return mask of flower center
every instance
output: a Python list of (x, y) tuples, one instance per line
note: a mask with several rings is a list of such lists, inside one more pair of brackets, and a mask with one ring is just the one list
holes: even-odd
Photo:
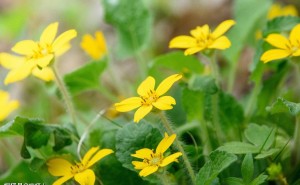
[(157, 96), (155, 91), (151, 90), (147, 93), (147, 96), (141, 96), (142, 102), (141, 101), (142, 105), (150, 106), (148, 105), (150, 105), (154, 102), (156, 102), (159, 97)]
[(47, 44), (40, 44), (39, 42), (38, 47), (37, 49), (32, 52), (34, 53), (32, 57), (32, 58), (37, 59), (44, 57), (44, 56), (52, 53), (52, 49), (51, 45)]
[(76, 174), (81, 172), (85, 170), (86, 169), (84, 165), (80, 163), (77, 163), (77, 164), (70, 167), (71, 168), (71, 172), (72, 174)]
[(197, 38), (197, 45), (202, 48), (206, 48), (213, 43), (214, 39), (211, 34), (205, 35), (203, 34), (201, 37)]
[(160, 165), (163, 159), (163, 156), (159, 153), (157, 154), (151, 154), (151, 158), (150, 159), (146, 159), (146, 157), (143, 162), (147, 163), (149, 165), (159, 166), (159, 163)]

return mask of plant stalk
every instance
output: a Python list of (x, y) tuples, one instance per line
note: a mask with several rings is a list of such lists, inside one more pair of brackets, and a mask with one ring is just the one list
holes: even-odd
[(300, 115), (297, 115), (296, 118), (294, 134), (293, 139), (294, 140), (293, 143), (292, 148), (293, 146), (292, 151), (292, 162), (294, 166), (295, 164), (295, 167), (298, 163), (299, 165), (300, 157), (300, 149), (299, 151), (300, 145)]

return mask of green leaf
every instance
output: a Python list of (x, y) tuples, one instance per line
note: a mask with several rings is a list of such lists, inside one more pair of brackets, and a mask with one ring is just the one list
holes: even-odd
[(218, 91), (218, 87), (216, 86), (215, 79), (211, 76), (204, 75), (206, 76), (198, 75), (193, 75), (188, 85), (189, 85), (189, 89), (197, 91), (200, 91), (209, 94), (214, 94)]
[(178, 73), (198, 73), (198, 74), (202, 73), (204, 69), (204, 65), (194, 56), (192, 55), (186, 56), (182, 53), (184, 52), (177, 51), (175, 52), (171, 52), (160, 56), (154, 59), (150, 64), (149, 74), (155, 76), (161, 76), (159, 75), (161, 71), (162, 70), (169, 69)]
[(262, 147), (266, 150), (270, 148), (273, 143), (275, 139), (275, 130), (264, 125), (261, 126), (256, 124), (250, 124), (245, 131), (245, 136), (249, 142), (253, 143), (255, 146)]
[(227, 142), (229, 143), (225, 143), (224, 146), (219, 147), (218, 150), (225, 151), (230, 153), (239, 154), (256, 153), (258, 153), (260, 149), (258, 146), (254, 146), (254, 145), (248, 143), (238, 142)]
[(69, 91), (72, 95), (76, 95), (80, 93), (88, 90), (99, 89), (100, 87), (100, 82), (99, 80), (100, 76), (105, 69), (107, 65), (107, 59), (102, 59), (101, 61), (91, 62), (86, 64), (80, 68), (64, 76), (64, 80)]
[(184, 88), (183, 91), (182, 95), (182, 99), (183, 107), (187, 115), (187, 119), (190, 121), (201, 118), (203, 115), (204, 99), (204, 95), (202, 92), (194, 91), (191, 90), (187, 88)]
[(29, 146), (35, 149), (38, 148), (43, 147), (41, 146), (47, 145), (48, 141), (50, 137), (51, 131), (52, 133), (52, 128), (46, 127), (45, 126), (40, 124), (30, 123), (26, 122), (24, 126), (24, 138), (26, 146)]
[(249, 154), (246, 154), (242, 163), (241, 169), (243, 180), (247, 185), (250, 181), (251, 182), (253, 175), (254, 171), (253, 158), (251, 154), (252, 153), (247, 153)]
[(288, 101), (281, 97), (278, 97), (276, 103), (275, 101), (272, 105), (267, 107), (266, 110), (272, 114), (279, 113), (288, 113), (293, 116), (295, 116), (299, 114), (300, 110), (300, 103), (296, 103)]
[(223, 151), (214, 151), (209, 155), (209, 159), (208, 160), (200, 170), (198, 174), (197, 173), (196, 181), (197, 185), (210, 185), (216, 179), (219, 174), (231, 164), (237, 160), (237, 157), (233, 154), (228, 153)]
[(233, 177), (229, 177), (224, 180), (224, 181), (226, 185), (244, 185), (244, 183), (242, 179), (240, 178)]
[(112, 25), (116, 30), (118, 37), (118, 51), (116, 52), (119, 56), (124, 57), (133, 54), (144, 47), (150, 39), (151, 32), (152, 28), (152, 17), (142, 1), (138, 0), (114, 0), (116, 1), (108, 0), (102, 0), (103, 5), (105, 14), (104, 14), (106, 22)]
[(251, 182), (250, 185), (259, 185), (263, 183), (267, 180), (268, 176), (263, 174), (261, 174)]
[(45, 160), (35, 157), (31, 160), (31, 162), (29, 166), (32, 171), (37, 172), (38, 172), (45, 163)]
[(276, 153), (277, 153), (281, 150), (277, 148), (272, 148), (267, 151), (263, 151), (259, 154), (255, 156), (255, 159), (262, 159), (270, 156), (275, 154)]
[(280, 17), (277, 17), (267, 22), (267, 25), (263, 32), (263, 36), (265, 37), (269, 34), (274, 33), (279, 33), (285, 31), (289, 31), (295, 26), (300, 23), (300, 18), (295, 16), (284, 16)]

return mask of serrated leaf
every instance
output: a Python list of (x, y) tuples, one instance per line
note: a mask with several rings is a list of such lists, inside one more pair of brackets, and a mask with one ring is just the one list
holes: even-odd
[(225, 143), (224, 146), (219, 147), (218, 150), (225, 151), (230, 153), (239, 154), (256, 153), (258, 153), (260, 149), (258, 146), (254, 146), (254, 145), (248, 143), (238, 142), (228, 142), (230, 143)]
[(216, 179), (219, 174), (231, 164), (237, 160), (237, 157), (233, 154), (228, 153), (223, 151), (214, 151), (209, 155), (209, 159), (208, 160), (200, 170), (198, 174), (197, 173), (196, 181), (197, 185), (211, 185), (214, 180)]
[(193, 75), (193, 76), (189, 82), (188, 87), (189, 85), (189, 89), (196, 91), (200, 91), (209, 94), (215, 94), (218, 90), (218, 88), (215, 82), (215, 79), (211, 76), (204, 75), (206, 76), (198, 75)]
[(273, 143), (275, 139), (275, 130), (264, 125), (250, 124), (247, 128), (244, 133), (248, 141), (252, 143), (256, 146), (261, 147), (263, 146), (263, 149), (266, 150), (270, 148)]
[(148, 42), (150, 38), (152, 28), (152, 17), (148, 10), (144, 5), (143, 1), (137, 0), (131, 1), (133, 0), (102, 0), (103, 5), (105, 14), (104, 15), (106, 22), (112, 25), (116, 29), (118, 37), (118, 49), (117, 54), (122, 57), (128, 56), (133, 54), (144, 47)]
[(251, 182), (250, 185), (259, 185), (263, 183), (267, 180), (268, 176), (263, 174), (261, 174)]
[(64, 80), (69, 91), (72, 95), (76, 95), (80, 93), (88, 90), (99, 89), (100, 87), (100, 76), (105, 69), (107, 65), (107, 61), (106, 59), (102, 59), (101, 61), (92, 62), (88, 63), (76, 70), (64, 76)]
[(277, 17), (267, 22), (267, 25), (263, 32), (263, 36), (266, 36), (271, 33), (279, 33), (285, 31), (289, 31), (296, 25), (300, 23), (300, 18), (295, 16), (283, 16), (281, 17)]
[(288, 113), (293, 116), (295, 116), (299, 114), (300, 110), (300, 103), (296, 103), (288, 101), (281, 97), (279, 97), (272, 105), (267, 107), (266, 110), (272, 114), (279, 113)]
[(247, 185), (250, 181), (251, 182), (253, 175), (254, 171), (253, 158), (251, 154), (252, 153), (247, 153), (249, 154), (246, 154), (242, 163), (241, 169), (243, 180)]
[(244, 183), (242, 179), (235, 177), (229, 177), (224, 180), (224, 181), (226, 185), (244, 185)]

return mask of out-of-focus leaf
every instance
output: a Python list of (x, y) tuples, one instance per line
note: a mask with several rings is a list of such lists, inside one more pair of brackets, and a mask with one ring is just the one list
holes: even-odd
[(295, 116), (299, 114), (300, 110), (300, 103), (296, 103), (288, 101), (281, 97), (279, 97), (276, 102), (275, 102), (270, 106), (269, 106), (266, 108), (268, 112), (272, 113), (270, 114), (281, 113), (288, 113), (293, 116)]
[(211, 76), (206, 76), (208, 75), (202, 76), (198, 75), (194, 75), (191, 79), (188, 85), (189, 85), (189, 89), (197, 91), (200, 91), (209, 94), (214, 94), (218, 91), (218, 87), (216, 86), (215, 79)]
[(198, 119), (197, 120), (202, 117), (203, 117), (204, 98), (204, 93), (196, 91), (193, 91), (187, 88), (184, 88), (183, 91), (182, 95), (182, 99), (183, 107), (187, 115), (187, 119), (191, 121), (194, 119)]
[(259, 147), (253, 145), (248, 143), (238, 142), (227, 142), (229, 143), (225, 143), (224, 146), (219, 147), (218, 150), (225, 151), (230, 153), (239, 154), (256, 153), (258, 153), (260, 149)]
[(255, 156), (255, 159), (262, 159), (272, 155), (280, 151), (280, 149), (276, 148), (271, 148), (271, 149), (267, 151), (263, 151), (259, 154)]
[(273, 143), (275, 139), (275, 129), (270, 128), (264, 125), (261, 126), (256, 124), (250, 124), (245, 131), (245, 136), (249, 142), (253, 143), (255, 146), (262, 147), (266, 150), (270, 148)]
[(237, 160), (237, 157), (233, 154), (228, 153), (223, 151), (214, 151), (209, 155), (209, 159), (208, 160), (200, 170), (198, 174), (197, 173), (196, 181), (197, 185), (210, 185), (217, 177), (220, 173), (230, 165)]
[(64, 76), (64, 80), (67, 86), (69, 91), (72, 95), (76, 95), (80, 93), (88, 90), (99, 89), (100, 87), (100, 82), (99, 80), (100, 76), (105, 69), (107, 65), (107, 60), (105, 59), (100, 60), (102, 61), (97, 61), (88, 63), (83, 66), (80, 68)]
[(104, 8), (105, 14), (104, 14), (106, 22), (112, 25), (116, 30), (118, 37), (118, 51), (116, 52), (119, 56), (124, 57), (133, 54), (144, 47), (150, 39), (152, 23), (152, 17), (148, 10), (144, 5), (143, 1), (137, 0), (131, 1), (133, 0), (101, 0)]
[(229, 177), (224, 180), (226, 185), (244, 185), (244, 183), (242, 179), (235, 177)]
[(299, 17), (291, 16), (284, 16), (280, 17), (277, 17), (267, 22), (267, 25), (263, 32), (263, 36), (265, 36), (265, 38), (268, 34), (275, 33), (279, 33), (285, 31), (289, 31), (295, 26), (300, 23), (300, 19)]
[(253, 158), (251, 154), (252, 153), (247, 153), (249, 154), (246, 154), (242, 163), (241, 169), (243, 180), (247, 185), (250, 181), (251, 182), (253, 175), (254, 171)]
[(259, 185), (263, 183), (267, 180), (268, 176), (263, 174), (261, 174), (251, 182), (250, 185)]

